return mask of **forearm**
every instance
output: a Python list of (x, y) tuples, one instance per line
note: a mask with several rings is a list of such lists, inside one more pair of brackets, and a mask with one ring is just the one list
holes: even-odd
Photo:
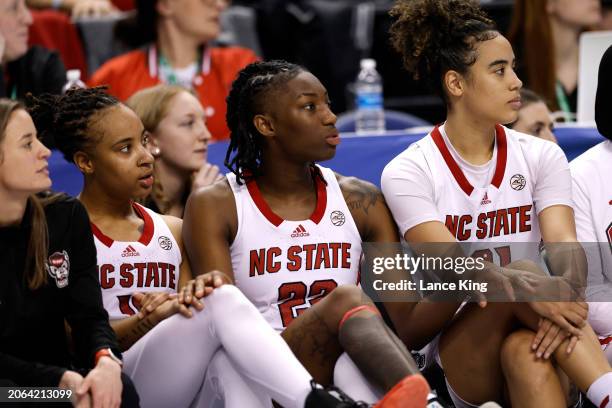
[(160, 322), (155, 318), (153, 314), (150, 314), (141, 319), (136, 315), (120, 320), (111, 321), (111, 326), (116, 333), (120, 349), (122, 352), (128, 349)]
[(580, 243), (576, 242), (565, 242), (561, 243), (548, 243), (545, 245), (546, 251), (546, 259), (551, 275), (562, 277), (570, 284), (572, 288), (580, 294), (583, 294), (585, 287), (586, 289), (588, 268), (587, 258), (584, 250)]

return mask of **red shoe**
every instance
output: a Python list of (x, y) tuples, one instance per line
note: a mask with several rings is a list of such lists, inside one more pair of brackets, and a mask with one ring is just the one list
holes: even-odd
[(409, 375), (402, 380), (391, 389), (373, 408), (425, 408), (427, 403), (427, 397), (430, 391), (429, 385), (423, 376), (419, 375)]

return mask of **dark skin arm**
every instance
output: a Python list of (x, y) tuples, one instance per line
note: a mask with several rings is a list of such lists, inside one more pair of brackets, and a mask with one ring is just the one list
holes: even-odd
[[(183, 228), (183, 239), (193, 275), (197, 276), (215, 270), (225, 273), (233, 282), (234, 278), (229, 247), (236, 234), (238, 226), (234, 197), (228, 182), (225, 180), (208, 187), (203, 188), (192, 194), (186, 205)], [(380, 191), (373, 184), (354, 178), (337, 175), (338, 180), (346, 201), (364, 242), (378, 242), (397, 243), (399, 239), (397, 229)], [(410, 347), (418, 347), (425, 344), (435, 336), (452, 316), (458, 305), (449, 306), (449, 316), (440, 312), (441, 305), (423, 301), (419, 302), (387, 302), (385, 306), (398, 332), (399, 337)], [(432, 316), (439, 317), (432, 320)]]
[[(237, 215), (233, 194), (226, 180), (198, 191), (190, 197), (186, 207), (183, 233), (185, 245), (190, 258), (194, 275), (208, 274), (212, 270), (218, 270), (234, 278), (230, 255), (230, 246), (237, 234)], [(347, 286), (339, 288), (294, 319), (290, 325), (284, 329), (281, 335), (297, 358), (317, 382), (328, 385), (332, 381), (335, 362), (343, 350), (340, 338), (348, 339), (346, 344), (350, 344), (351, 334), (346, 332), (343, 338), (338, 329), (339, 324), (346, 311), (363, 301), (361, 292)], [(308, 192), (305, 188), (306, 193), (301, 192), (288, 200), (282, 200), (283, 194), (271, 194), (271, 207), (276, 213), (298, 218), (311, 213), (316, 203), (314, 191)], [(385, 389), (390, 388), (397, 380), (383, 380), (384, 375), (380, 377)], [(388, 345), (400, 340), (389, 339)], [(384, 323), (376, 318), (382, 330)], [(357, 207), (360, 201), (356, 200), (352, 204)], [(363, 205), (363, 210), (369, 210), (368, 206)]]
[[(363, 242), (388, 243), (399, 243), (399, 238), (397, 228), (380, 190), (372, 184), (356, 178), (336, 175), (348, 207), (360, 233)], [(460, 303), (434, 303), (416, 298), (410, 299), (405, 302), (384, 302), (385, 307), (397, 331), (398, 336), (406, 345), (410, 349), (420, 349), (435, 337), (454, 314)]]
[(226, 274), (232, 283), (234, 279), (230, 251), (230, 245), (236, 234), (238, 225), (236, 205), (232, 191), (227, 180), (224, 180), (200, 189), (192, 194), (187, 202), (184, 215), (183, 234), (183, 240), (189, 259), (193, 275), (197, 276), (216, 270)]

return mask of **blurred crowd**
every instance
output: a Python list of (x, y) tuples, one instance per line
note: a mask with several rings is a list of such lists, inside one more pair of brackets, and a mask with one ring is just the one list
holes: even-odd
[[(27, 93), (59, 92), (66, 81), (65, 69), (81, 69), (81, 78), (88, 78), (88, 85), (107, 85), (111, 94), (125, 100), (139, 90), (162, 83), (182, 86), (194, 91), (205, 109), (213, 141), (226, 139), (228, 135), (225, 119), (225, 97), (230, 83), (241, 68), (258, 59), (282, 59), (301, 64), (317, 75), (328, 87), (335, 112), (340, 113), (354, 108), (353, 83), (358, 72), (360, 58), (375, 58), (384, 83), (385, 108), (407, 112), (432, 123), (438, 123), (444, 117), (445, 107), (440, 99), (423, 86), (422, 82), (413, 80), (403, 73), (398, 55), (390, 48), (387, 32), (391, 20), (388, 11), (392, 5), (391, 1), (336, 0), (327, 2), (308, 1), (186, 0), (163, 1), (57, 0), (2, 0), (3, 11), (0, 15), (0, 49), (3, 69), (0, 73), (0, 95), (20, 99)], [(480, 4), (512, 42), (517, 61), (517, 70), (524, 86), (539, 95), (557, 120), (576, 120), (580, 37), (584, 31), (612, 30), (612, 0), (489, 0)]]

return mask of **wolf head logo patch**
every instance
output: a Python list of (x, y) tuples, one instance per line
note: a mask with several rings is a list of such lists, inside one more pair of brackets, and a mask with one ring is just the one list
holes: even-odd
[(49, 275), (54, 279), (58, 288), (65, 288), (68, 284), (68, 280), (70, 268), (70, 263), (68, 253), (64, 250), (60, 252), (55, 252), (49, 256), (46, 266), (46, 270)]

